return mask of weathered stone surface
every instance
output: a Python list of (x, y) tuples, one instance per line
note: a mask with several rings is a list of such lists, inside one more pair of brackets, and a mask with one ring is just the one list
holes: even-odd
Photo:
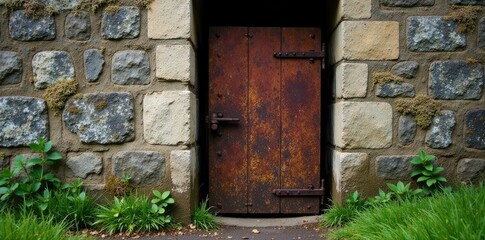
[(148, 55), (145, 51), (139, 50), (127, 50), (125, 51), (120, 51), (115, 53), (112, 60), (112, 80), (115, 84), (122, 85), (145, 85), (150, 83), (150, 65)]
[(47, 6), (51, 7), (55, 10), (58, 11), (65, 10), (69, 10), (73, 9), (79, 5), (80, 5), (83, 0), (39, 0)]
[(50, 84), (54, 84), (58, 81), (67, 80), (71, 80), (75, 77), (74, 69), (72, 61), (68, 52), (62, 51), (43, 51), (35, 54), (32, 61), (34, 84), (35, 88), (40, 89), (44, 89)]
[(417, 129), (416, 126), (416, 122), (412, 117), (404, 115), (405, 116), (400, 116), (399, 121), (399, 137), (400, 143), (404, 144), (408, 144), (413, 142), (415, 138)]
[(334, 145), (344, 149), (368, 148), (373, 149), (386, 148), (392, 145), (392, 108), (390, 104), (382, 102), (338, 102), (333, 105), (331, 116), (333, 116), (333, 135), (332, 139)]
[(449, 4), (464, 5), (485, 5), (485, 0), (449, 0)]
[(63, 119), (66, 126), (70, 131), (77, 134), (83, 143), (97, 143), (101, 144), (120, 143), (132, 140), (134, 137), (134, 124), (133, 120), (134, 116), (133, 98), (131, 93), (108, 93), (86, 94), (81, 98), (77, 98), (67, 103), (63, 113)]
[(193, 49), (191, 45), (187, 43), (188, 44), (182, 45), (161, 45), (157, 46), (156, 53), (157, 64), (156, 65), (156, 77), (165, 80), (175, 80), (194, 83), (195, 75), (195, 54)]
[(391, 72), (396, 75), (400, 76), (404, 78), (409, 78), (407, 79), (413, 78), (416, 76), (419, 66), (419, 64), (417, 62), (413, 61), (404, 61), (396, 64), (391, 68)]
[(460, 160), (457, 167), (457, 179), (463, 183), (464, 184), (479, 184), (485, 180), (485, 159), (472, 159), (466, 158)]
[(483, 17), (480, 21), (479, 25), (478, 40), (478, 47), (484, 50), (485, 50), (485, 17)]
[(73, 40), (84, 41), (89, 40), (91, 35), (91, 30), (90, 15), (88, 12), (84, 11), (80, 11), (77, 14), (71, 13), (68, 14), (65, 21), (65, 33), (66, 37)]
[(170, 164), (172, 184), (172, 191), (179, 193), (186, 193), (190, 190), (192, 177), (191, 174), (192, 162), (195, 157), (195, 153), (194, 149), (190, 150), (175, 150), (171, 151), (170, 158)]
[(140, 30), (140, 11), (138, 7), (132, 6), (123, 6), (115, 13), (109, 13), (105, 11), (102, 18), (102, 30), (101, 34), (104, 39), (110, 39), (135, 38), (139, 36)]
[(141, 185), (154, 185), (161, 184), (164, 175), (165, 167), (165, 159), (159, 152), (149, 151), (135, 151), (131, 152), (127, 151), (122, 151), (113, 156), (113, 171), (115, 175), (119, 176), (123, 176), (125, 173), (131, 176), (131, 180), (134, 184)]
[(67, 165), (76, 176), (84, 179), (90, 174), (100, 174), (103, 166), (102, 157), (98, 154), (90, 152), (85, 152), (77, 156), (70, 156), (66, 162)]
[(92, 82), (97, 81), (103, 69), (104, 63), (105, 63), (103, 55), (101, 51), (97, 49), (90, 49), (85, 51), (84, 52), (84, 71), (86, 79), (90, 82)]
[(19, 83), (22, 79), (22, 60), (19, 54), (15, 52), (4, 51), (0, 51), (0, 85), (13, 84)]
[(363, 19), (370, 18), (372, 13), (371, 14), (372, 7), (371, 0), (340, 0), (339, 5), (337, 11), (337, 17), (341, 19), (343, 18), (346, 19)]
[(399, 57), (399, 22), (383, 21), (342, 21), (339, 25), (332, 36), (331, 45), (332, 52), (330, 58), (332, 64), (344, 59), (345, 60), (393, 60)]
[(336, 96), (338, 98), (362, 98), (366, 97), (367, 92), (368, 72), (368, 65), (363, 63), (342, 63), (337, 65), (335, 72)]
[(389, 97), (414, 97), (415, 95), (415, 89), (413, 85), (409, 83), (396, 83), (390, 82), (383, 85), (377, 85), (376, 88), (376, 96), (388, 98)]
[(432, 148), (439, 149), (446, 148), (452, 144), (452, 135), (454, 128), (456, 124), (456, 118), (454, 112), (445, 110), (446, 111), (441, 111), (440, 115), (434, 116), (432, 124), (426, 135), (426, 143)]
[(334, 191), (333, 200), (340, 201), (344, 199), (347, 194), (358, 189), (356, 189), (359, 182), (363, 179), (362, 176), (368, 176), (368, 154), (364, 153), (348, 153), (332, 150), (328, 150), (331, 154), (332, 164), (333, 181), (335, 185), (335, 189), (331, 189)]
[(457, 29), (458, 24), (453, 21), (447, 21), (441, 16), (415, 16), (408, 18), (407, 29), (407, 42), (408, 48), (412, 51), (424, 52), (433, 51), (456, 51), (466, 47), (466, 38), (465, 34), (459, 32)]
[(17, 10), (11, 13), (9, 23), (9, 31), (12, 38), (16, 40), (23, 41), (49, 40), (53, 40), (56, 36), (55, 20), (53, 16), (40, 17), (39, 19), (34, 20), (29, 18), (24, 14), (24, 10)]
[(430, 6), (434, 5), (434, 0), (381, 0), (381, 4), (384, 6), (393, 7), (407, 7), (426, 6)]
[(30, 97), (12, 96), (14, 97), (0, 97), (0, 146), (5, 147), (27, 146), (30, 143), (34, 141), (39, 137), (47, 139), (48, 137), (48, 117), (46, 104), (44, 100)]
[(485, 149), (485, 109), (476, 109), (467, 112), (465, 116), (465, 130), (464, 139), (467, 147), (478, 149)]
[(482, 88), (484, 81), (484, 67), (480, 64), (470, 64), (464, 61), (438, 61), (432, 63), (430, 67), (429, 82), (430, 95), (436, 99), (480, 99), (482, 92)]
[(187, 39), (191, 37), (192, 23), (192, 13), (191, 0), (166, 0), (162, 1), (152, 1), (148, 10), (148, 37), (154, 39), (176, 39), (178, 38)]
[(401, 156), (381, 156), (377, 157), (376, 162), (376, 175), (384, 179), (407, 179), (410, 177), (412, 170), (412, 164), (410, 163), (411, 159), (416, 156), (405, 156), (399, 155)]
[(143, 102), (143, 117), (144, 137), (147, 142), (151, 144), (175, 145), (182, 144), (188, 144), (194, 141), (195, 135), (195, 116), (193, 116), (195, 108), (195, 96), (189, 91), (166, 91), (162, 92), (157, 92), (145, 95)]

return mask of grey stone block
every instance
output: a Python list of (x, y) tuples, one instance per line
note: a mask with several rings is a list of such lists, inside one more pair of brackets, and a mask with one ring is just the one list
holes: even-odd
[(407, 23), (407, 42), (408, 48), (412, 51), (424, 52), (433, 51), (456, 51), (466, 47), (466, 35), (458, 32), (457, 28), (458, 24), (453, 21), (448, 21), (444, 20), (444, 17), (438, 16), (415, 16), (413, 17), (409, 17)]
[(73, 40), (84, 41), (89, 40), (91, 35), (91, 27), (90, 16), (88, 12), (84, 11), (80, 11), (78, 14), (70, 13), (67, 16), (65, 22), (65, 31), (66, 37)]
[(120, 51), (115, 53), (112, 60), (112, 80), (115, 84), (122, 85), (147, 85), (150, 81), (150, 67), (148, 55), (145, 51), (137, 50), (127, 50), (125, 51)]
[(163, 178), (165, 169), (165, 159), (159, 152), (149, 151), (136, 151), (130, 152), (126, 151), (124, 152), (120, 152), (113, 156), (113, 171), (115, 175), (119, 176), (123, 176), (124, 173), (128, 174), (131, 178), (131, 180), (134, 184), (141, 185), (156, 185), (160, 184)]
[(393, 7), (406, 7), (425, 6), (430, 6), (434, 5), (434, 0), (381, 0), (381, 4), (384, 6)]
[(404, 61), (396, 64), (391, 68), (391, 72), (396, 75), (400, 76), (404, 78), (409, 78), (407, 79), (413, 78), (416, 76), (419, 66), (419, 64), (417, 62), (413, 61)]
[(29, 97), (14, 96), (12, 97), (0, 97), (0, 146), (5, 147), (28, 146), (28, 144), (40, 137), (47, 139), (48, 137), (48, 126), (49, 128), (47, 109), (45, 101), (41, 99)]
[(466, 158), (460, 160), (457, 166), (457, 179), (463, 183), (466, 184), (479, 184), (485, 180), (485, 159), (472, 159)]
[(452, 144), (452, 135), (454, 128), (456, 124), (456, 118), (454, 112), (444, 110), (446, 111), (441, 111), (440, 115), (434, 116), (432, 124), (430, 128), (427, 132), (425, 142), (432, 148), (439, 149), (446, 148)]
[(62, 51), (46, 51), (42, 52), (39, 52), (33, 56), (32, 64), (34, 77), (34, 84), (35, 88), (40, 89), (44, 89), (50, 84), (54, 84), (58, 81), (67, 80), (71, 80), (75, 77), (74, 69), (72, 61), (68, 52)]
[(51, 40), (55, 39), (56, 35), (55, 21), (53, 16), (49, 16), (41, 17), (35, 20), (29, 18), (25, 15), (23, 10), (17, 10), (11, 13), (9, 23), (9, 31), (12, 38), (19, 41), (26, 41), (47, 40)]
[(411, 173), (412, 169), (412, 164), (410, 163), (411, 159), (416, 156), (379, 156), (376, 160), (376, 175), (384, 179), (406, 179), (410, 178)]
[(376, 96), (383, 97), (414, 97), (415, 95), (415, 89), (413, 85), (409, 83), (400, 83), (398, 84), (390, 82), (383, 85), (377, 85), (376, 88)]
[(39, 0), (47, 6), (53, 7), (54, 10), (58, 11), (65, 10), (69, 10), (73, 9), (79, 5), (80, 5), (83, 0)]
[(485, 17), (481, 19), (479, 24), (478, 39), (478, 47), (484, 50), (485, 50)]
[(399, 139), (402, 144), (408, 144), (413, 142), (415, 138), (417, 128), (416, 127), (416, 122), (412, 117), (408, 116), (401, 116), (399, 119)]
[(485, 5), (485, 0), (448, 0), (449, 2), (449, 4), (462, 5)]
[(13, 84), (20, 83), (22, 79), (22, 60), (19, 54), (15, 52), (4, 51), (0, 51), (0, 85)]
[(476, 109), (467, 112), (465, 116), (465, 130), (464, 139), (467, 147), (478, 149), (485, 149), (485, 109)]
[(103, 55), (101, 51), (97, 49), (90, 49), (85, 51), (84, 52), (84, 66), (85, 76), (88, 81), (91, 82), (97, 81), (103, 69), (104, 63), (105, 63)]
[(452, 100), (459, 99), (480, 99), (482, 92), (482, 88), (484, 81), (484, 70), (482, 64), (470, 64), (464, 61), (438, 61), (431, 64), (429, 72), (429, 87), (431, 96), (436, 99), (448, 99)]
[(109, 13), (105, 11), (102, 18), (102, 30), (101, 34), (104, 39), (110, 39), (135, 38), (139, 36), (140, 28), (140, 12), (138, 7), (132, 6), (123, 6), (115, 13)]
[(134, 113), (133, 98), (130, 93), (99, 93), (95, 94), (86, 94), (81, 98), (77, 98), (67, 103), (63, 113), (63, 119), (66, 126), (70, 131), (77, 134), (83, 143), (96, 143), (103, 144), (127, 142), (134, 139)]
[(102, 159), (100, 155), (93, 153), (89, 152), (85, 152), (77, 156), (73, 156), (68, 158), (66, 162), (67, 166), (71, 169), (75, 176), (85, 179), (89, 174), (100, 174), (103, 166)]

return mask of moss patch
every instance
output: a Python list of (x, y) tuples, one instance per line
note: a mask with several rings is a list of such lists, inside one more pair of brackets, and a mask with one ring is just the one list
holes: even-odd
[(119, 11), (120, 7), (119, 5), (110, 5), (106, 7), (105, 10), (107, 14), (112, 15), (116, 14)]
[(476, 26), (476, 22), (479, 16), (479, 12), (481, 11), (481, 7), (467, 6), (460, 7), (456, 6), (451, 6), (454, 10), (444, 18), (447, 21), (453, 21), (458, 23), (458, 30), (460, 33), (473, 32)]
[(50, 6), (46, 5), (38, 0), (9, 0), (5, 2), (4, 6), (11, 11), (13, 10), (22, 9), (25, 11), (25, 15), (29, 18), (36, 20), (42, 17), (49, 16), (53, 15), (57, 13), (52, 6)]
[(152, 0), (134, 0), (135, 5), (141, 8), (145, 8), (148, 9), (148, 6), (154, 1)]
[(109, 193), (114, 196), (121, 196), (129, 194), (132, 191), (134, 187), (129, 183), (129, 179), (122, 179), (121, 177), (110, 175), (106, 181), (105, 190)]
[(414, 98), (410, 99), (397, 99), (395, 103), (396, 103), (396, 111), (402, 114), (407, 115), (411, 115), (415, 120), (418, 126), (424, 129), (428, 128), (431, 125), (433, 117), (441, 110), (442, 104), (427, 96), (419, 95)]
[(404, 81), (403, 78), (390, 72), (373, 72), (372, 75), (372, 79), (373, 87), (375, 87), (377, 85), (383, 85), (390, 82), (397, 83), (401, 83)]
[(49, 85), (45, 91), (43, 97), (46, 101), (49, 108), (54, 111), (54, 114), (57, 115), (61, 112), (64, 107), (66, 102), (70, 96), (74, 95), (77, 92), (78, 86), (77, 82), (74, 80), (63, 80), (65, 81), (60, 81), (53, 85)]

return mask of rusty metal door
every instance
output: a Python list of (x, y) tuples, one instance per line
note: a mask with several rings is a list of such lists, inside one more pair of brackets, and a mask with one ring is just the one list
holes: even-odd
[(210, 129), (209, 138), (209, 203), (217, 207), (220, 213), (263, 214), (315, 214), (320, 212), (320, 204), (323, 193), (323, 186), (320, 175), (321, 169), (320, 152), (321, 86), (322, 48), (320, 28), (214, 27), (209, 30), (209, 104), (207, 122)]

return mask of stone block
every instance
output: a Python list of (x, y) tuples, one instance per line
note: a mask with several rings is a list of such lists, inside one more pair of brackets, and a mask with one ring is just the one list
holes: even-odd
[(133, 98), (130, 93), (121, 92), (119, 93), (104, 93), (86, 94), (67, 103), (64, 109), (63, 118), (65, 126), (72, 132), (77, 134), (83, 143), (97, 143), (101, 144), (120, 143), (130, 141), (134, 139), (134, 107)]
[(195, 80), (195, 72), (196, 68), (195, 63), (195, 54), (193, 48), (189, 43), (184, 45), (161, 45), (157, 46), (156, 53), (156, 77), (165, 80), (173, 80), (187, 82), (194, 84)]
[(451, 100), (462, 99), (480, 99), (482, 94), (482, 87), (484, 83), (484, 67), (480, 64), (470, 64), (465, 61), (438, 61), (431, 64), (429, 72), (429, 88), (431, 96), (436, 99), (447, 99)]
[(473, 184), (477, 185), (484, 181), (485, 177), (485, 159), (474, 159), (466, 158), (460, 160), (457, 166), (457, 170), (456, 175), (457, 175), (457, 179), (464, 184)]
[(76, 177), (85, 179), (89, 174), (100, 174), (103, 166), (102, 157), (98, 154), (90, 152), (85, 152), (81, 154), (76, 156), (69, 156), (66, 162), (67, 166), (69, 167)]
[(90, 82), (92, 82), (97, 81), (103, 69), (104, 63), (105, 63), (103, 55), (101, 51), (97, 49), (89, 49), (85, 51), (84, 52), (83, 56), (84, 60), (84, 70), (85, 78)]
[(112, 40), (119, 39), (129, 39), (138, 37), (140, 32), (140, 11), (138, 7), (132, 6), (122, 6), (114, 13), (104, 11), (103, 14), (101, 26), (101, 34), (104, 39), (108, 39)]
[(43, 51), (35, 54), (32, 60), (33, 75), (35, 88), (40, 89), (45, 89), (48, 85), (53, 84), (59, 81), (70, 80), (74, 80), (75, 74), (72, 60), (68, 52), (62, 51)]
[(85, 41), (90, 39), (91, 33), (91, 27), (90, 16), (89, 12), (84, 11), (80, 11), (76, 14), (70, 13), (66, 16), (65, 25), (65, 36), (69, 39), (80, 41)]
[(140, 50), (126, 50), (117, 52), (113, 55), (112, 64), (112, 80), (115, 84), (122, 85), (145, 85), (150, 83), (150, 66), (148, 54), (144, 51)]
[(390, 104), (382, 102), (338, 102), (333, 105), (332, 112), (333, 120), (333, 137), (332, 141), (334, 145), (344, 149), (353, 149), (364, 148), (377, 149), (390, 147), (392, 143), (392, 118), (392, 108)]
[(195, 159), (195, 149), (189, 150), (175, 150), (171, 151), (170, 158), (170, 164), (172, 184), (172, 191), (178, 193), (189, 193), (191, 188), (192, 172), (192, 166)]
[(338, 196), (333, 196), (339, 198), (344, 199), (347, 194), (352, 192), (356, 190), (363, 176), (368, 176), (368, 154), (364, 153), (347, 153), (334, 150), (328, 150), (332, 152), (331, 153), (333, 179), (333, 183), (336, 185), (334, 190)]
[(371, 18), (372, 12), (371, 13), (372, 7), (372, 5), (371, 0), (340, 0), (339, 3), (337, 11), (338, 16), (336, 16), (340, 19), (366, 19)]
[(362, 98), (366, 97), (367, 92), (368, 72), (368, 65), (363, 63), (342, 63), (337, 65), (335, 72), (336, 96), (338, 98)]
[(25, 146), (41, 137), (45, 139), (49, 138), (49, 127), (47, 109), (45, 101), (39, 98), (16, 96), (9, 97), (0, 97), (0, 146), (5, 147), (10, 147)]
[(191, 36), (192, 12), (192, 7), (191, 0), (154, 0), (150, 5), (148, 11), (148, 37), (154, 39), (189, 39)]
[(460, 5), (485, 5), (485, 0), (449, 0), (449, 4)]
[(467, 147), (472, 148), (484, 150), (485, 148), (485, 109), (476, 109), (468, 111), (465, 115), (465, 130), (464, 139)]
[(478, 47), (482, 49), (483, 50), (485, 50), (485, 17), (484, 17), (480, 20), (479, 24), (478, 41)]
[(430, 128), (427, 132), (425, 141), (431, 148), (440, 149), (446, 148), (452, 144), (452, 135), (454, 128), (456, 124), (456, 118), (454, 112), (445, 110), (440, 112), (440, 114), (434, 117)]
[(5, 51), (0, 51), (0, 85), (3, 85), (20, 83), (22, 79), (22, 69), (23, 71), (22, 63), (22, 59), (19, 54), (15, 52)]
[(113, 171), (114, 175), (122, 177), (124, 174), (128, 174), (131, 178), (132, 183), (139, 185), (157, 185), (161, 184), (164, 176), (165, 168), (165, 159), (159, 152), (149, 151), (122, 151), (113, 156)]
[(416, 122), (412, 117), (405, 115), (404, 116), (400, 116), (399, 121), (399, 130), (398, 135), (399, 133), (399, 139), (401, 144), (409, 144), (413, 142), (415, 138), (416, 134), (417, 126)]
[(376, 96), (385, 98), (404, 97), (414, 97), (415, 95), (415, 90), (414, 85), (413, 85), (409, 83), (396, 83), (391, 82), (381, 85), (380, 84), (376, 86)]
[(151, 144), (174, 145), (194, 143), (196, 130), (195, 127), (195, 96), (189, 91), (165, 91), (163, 92), (157, 92), (145, 95), (143, 103), (143, 119), (144, 137), (147, 142)]
[(384, 6), (391, 7), (408, 7), (427, 6), (433, 6), (435, 1), (433, 0), (381, 0), (381, 4)]
[(399, 179), (402, 180), (406, 180), (410, 178), (413, 168), (410, 162), (415, 156), (410, 156), (399, 155), (395, 156), (378, 156), (376, 159), (376, 175), (381, 178), (389, 180)]
[(419, 67), (419, 65), (417, 62), (413, 61), (403, 61), (396, 64), (391, 68), (391, 72), (394, 74), (404, 78), (408, 78), (408, 79), (416, 77), (417, 72)]
[(458, 32), (458, 24), (453, 21), (447, 21), (443, 16), (414, 16), (408, 18), (407, 25), (407, 45), (409, 50), (414, 51), (421, 52), (444, 51), (457, 51), (466, 47), (466, 34)]
[(56, 36), (56, 32), (55, 21), (53, 16), (49, 16), (41, 17), (35, 20), (30, 18), (25, 15), (24, 10), (17, 10), (10, 13), (9, 28), (10, 36), (14, 39), (20, 41), (28, 41), (49, 40), (53, 40)]
[(343, 60), (396, 60), (399, 56), (399, 23), (392, 21), (342, 21), (332, 35), (331, 46), (334, 55), (330, 58), (333, 63)]

